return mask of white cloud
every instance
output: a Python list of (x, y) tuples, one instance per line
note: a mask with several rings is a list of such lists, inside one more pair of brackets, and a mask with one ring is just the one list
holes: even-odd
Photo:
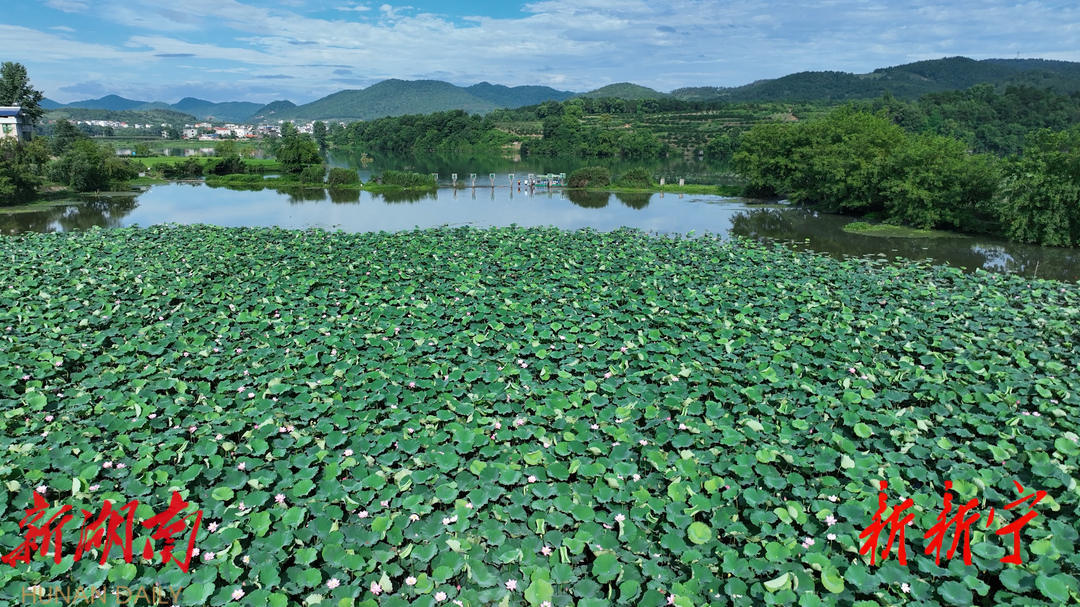
[(45, 5), (58, 10), (66, 12), (80, 12), (88, 10), (89, 6), (88, 2), (85, 0), (44, 0)]
[[(25, 57), (40, 64), (53, 62), (52, 77), (58, 81), (84, 58), (102, 62), (142, 60), (153, 70), (110, 70), (133, 83), (166, 78), (234, 89), (233, 98), (247, 96), (243, 87), (258, 75), (289, 75), (274, 85), (298, 102), (340, 89), (334, 69), (353, 68), (355, 83), (390, 78), (443, 78), (463, 85), (484, 80), (512, 85), (541, 83), (585, 91), (612, 81), (634, 81), (664, 90), (689, 85), (735, 85), (803, 70), (842, 70), (860, 72), (921, 59), (961, 54), (977, 58), (1014, 55), (1080, 59), (1080, 7), (1033, 0), (1020, 5), (999, 0), (959, 0), (946, 4), (915, 0), (903, 4), (878, 0), (825, 0), (814, 5), (788, 0), (765, 2), (754, 0), (537, 0), (524, 5), (521, 15), (511, 18), (432, 14), (408, 7), (353, 0), (329, 0), (317, 3), (336, 17), (318, 18), (289, 2), (264, 3), (251, 0), (193, 0), (164, 4), (156, 0), (105, 0), (88, 19), (106, 19), (138, 31), (118, 48), (93, 43), (82, 49), (74, 41), (24, 29), (17, 39), (1, 35), (10, 49), (26, 49)], [(86, 5), (85, 0), (48, 0), (49, 4)], [(178, 66), (179, 56), (192, 59)]]

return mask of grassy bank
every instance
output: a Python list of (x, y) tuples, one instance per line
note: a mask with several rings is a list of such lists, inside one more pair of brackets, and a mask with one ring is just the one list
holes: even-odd
[(884, 237), (917, 238), (963, 237), (963, 234), (940, 230), (928, 230), (888, 224), (873, 224), (861, 221), (855, 221), (845, 225), (843, 228), (844, 232), (869, 236)]
[(603, 188), (587, 188), (596, 191), (602, 191), (632, 193), (669, 193), (692, 194), (727, 196), (731, 197), (742, 195), (742, 186), (707, 185), (689, 184), (682, 186), (669, 184), (662, 186), (638, 187), (614, 186)]
[[(643, 605), (801, 604), (806, 605), (1063, 605), (1077, 600), (1077, 434), (1080, 430), (1080, 286), (920, 265), (834, 259), (746, 242), (546, 229), (462, 229), (360, 234), (194, 226), (0, 237), (0, 450), (7, 499), (0, 501), (0, 532), (9, 551), (22, 535), (17, 525), (38, 489), (50, 503), (99, 512), (102, 500), (141, 503), (138, 519), (163, 510), (174, 489), (204, 512), (191, 574), (172, 564), (125, 564), (114, 551), (111, 569), (36, 556), (30, 566), (0, 567), (0, 589), (9, 595), (25, 584), (184, 586), (182, 605), (224, 605), (239, 591), (248, 605), (382, 605)], [(980, 513), (997, 508), (993, 524), (972, 526), (973, 565), (934, 566), (921, 537), (934, 523), (948, 479), (961, 502), (978, 498)], [(915, 520), (907, 530), (908, 567), (859, 556), (859, 533), (871, 522), (883, 478), (891, 505), (910, 496)], [(1022, 531), (1023, 565), (1002, 565), (1013, 538), (994, 534), (1029, 509), (1004, 507), (1018, 497), (1012, 481), (1048, 493)], [(135, 546), (142, 548), (147, 531), (136, 523)]]
[[(210, 163), (220, 161), (224, 158), (213, 156), (171, 157), (167, 156), (155, 156), (153, 157), (135, 157), (130, 159), (150, 169), (160, 169), (162, 165), (177, 165), (193, 159), (204, 167)], [(244, 158), (242, 162), (252, 170), (263, 173), (273, 173), (281, 170), (281, 164), (274, 159), (264, 158)]]

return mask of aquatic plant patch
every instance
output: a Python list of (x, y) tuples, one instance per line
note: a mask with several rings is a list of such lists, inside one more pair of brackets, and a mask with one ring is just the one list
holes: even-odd
[[(174, 491), (202, 515), (189, 572), (139, 552), (150, 530), (134, 529), (135, 555), (53, 560), (50, 552), (0, 570), (0, 595), (12, 602), (26, 586), (182, 588), (183, 605), (712, 605), (1060, 605), (1078, 601), (1078, 463), (1080, 459), (1080, 289), (1078, 285), (904, 263), (840, 260), (751, 242), (546, 229), (449, 229), (369, 234), (168, 226), (5, 237), (0, 247), (0, 553), (14, 551), (28, 536), (23, 520), (37, 493), (54, 506), (71, 505), (78, 516), (65, 530), (65, 542), (77, 542), (82, 511), (138, 501), (136, 521), (167, 509)], [(969, 526), (970, 566), (961, 547), (947, 558), (956, 526), (946, 525), (941, 555), (928, 553), (948, 480), (955, 508), (974, 500), (982, 518)], [(873, 565), (860, 536), (876, 521), (882, 480), (890, 508), (910, 498), (903, 565), (885, 525)], [(1014, 550), (1013, 535), (997, 533), (1034, 510), (1019, 532), (1020, 562), (1001, 561)], [(1018, 487), (1045, 494), (1014, 507)]]

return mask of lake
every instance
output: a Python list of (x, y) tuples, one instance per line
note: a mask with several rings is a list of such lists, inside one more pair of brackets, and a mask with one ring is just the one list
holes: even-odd
[[(49, 232), (168, 223), (189, 224), (202, 223), (226, 226), (271, 226), (352, 231), (396, 231), (439, 226), (554, 226), (566, 229), (590, 228), (604, 231), (627, 227), (658, 233), (710, 233), (728, 237), (732, 235), (789, 243), (793, 246), (838, 256), (853, 255), (929, 259), (935, 263), (1073, 281), (1080, 279), (1080, 250), (1021, 245), (984, 237), (898, 238), (849, 234), (842, 229), (852, 218), (779, 205), (759, 205), (740, 199), (706, 195), (594, 193), (518, 189), (509, 186), (509, 174), (499, 172), (494, 189), (487, 175), (478, 175), (478, 188), (454, 189), (445, 187), (433, 192), (374, 195), (366, 192), (307, 189), (244, 191), (210, 187), (202, 183), (177, 183), (155, 186), (135, 196), (90, 197), (42, 206), (40, 210), (0, 213), (0, 232), (7, 234), (28, 231)], [(458, 177), (468, 183), (468, 174)]]

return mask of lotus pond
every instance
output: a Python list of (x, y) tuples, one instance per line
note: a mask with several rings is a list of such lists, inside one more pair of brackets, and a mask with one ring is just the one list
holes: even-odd
[[(138, 514), (163, 511), (174, 490), (204, 512), (190, 572), (137, 557), (129, 565), (116, 548), (109, 563), (38, 556), (28, 564), (0, 566), (0, 593), (11, 602), (26, 585), (183, 586), (183, 605), (647, 605), (1061, 605), (1077, 602), (1080, 433), (1080, 287), (1074, 284), (905, 263), (842, 260), (741, 239), (658, 237), (631, 230), (570, 232), (544, 228), (463, 228), (351, 234), (276, 229), (176, 226), (22, 235), (0, 238), (0, 482), (0, 552), (12, 552), (25, 535), (18, 525), (38, 490), (49, 503), (99, 512), (103, 501), (139, 500)], [(971, 529), (972, 565), (924, 554), (925, 539), (941, 509), (945, 480), (960, 504), (974, 498), (983, 517)], [(887, 480), (889, 505), (912, 498), (906, 567), (895, 556), (872, 566), (859, 538), (877, 508), (880, 480)], [(1014, 536), (996, 534), (1032, 506), (1005, 507), (1019, 497), (1013, 481), (1047, 494), (1021, 532), (1023, 564), (1002, 564)], [(148, 530), (135, 529), (137, 555)]]

